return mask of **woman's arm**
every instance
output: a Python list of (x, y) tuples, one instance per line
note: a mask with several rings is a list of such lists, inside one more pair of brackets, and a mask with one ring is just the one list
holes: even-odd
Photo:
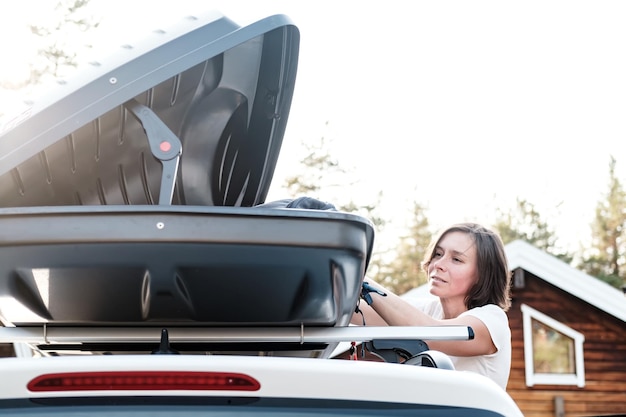
[[(371, 293), (373, 303), (369, 305), (361, 301), (359, 308), (363, 313), (366, 325), (377, 326), (389, 325), (394, 326), (436, 326), (447, 325), (470, 326), (474, 332), (474, 339), (467, 341), (426, 341), (431, 349), (440, 351), (453, 356), (475, 356), (495, 353), (496, 349), (488, 329), (482, 321), (475, 317), (467, 315), (451, 319), (437, 320), (426, 314), (397, 295), (390, 292), (379, 285), (370, 281), (370, 285), (386, 293), (384, 297), (375, 293)], [(363, 324), (363, 317), (356, 312), (350, 322), (354, 324)]]
[(388, 326), (387, 322), (369, 305), (365, 301), (361, 300), (359, 306), (359, 313), (355, 312), (352, 317), (350, 323), (356, 325), (381, 326)]

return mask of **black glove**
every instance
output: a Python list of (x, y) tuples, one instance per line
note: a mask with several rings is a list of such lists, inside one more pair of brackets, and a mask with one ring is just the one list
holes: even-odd
[(361, 298), (365, 300), (368, 305), (372, 304), (373, 300), (370, 293), (373, 292), (378, 294), (382, 296), (386, 296), (387, 294), (381, 291), (376, 289), (373, 287), (368, 283), (364, 281), (363, 281), (362, 285), (362, 289), (360, 295)]

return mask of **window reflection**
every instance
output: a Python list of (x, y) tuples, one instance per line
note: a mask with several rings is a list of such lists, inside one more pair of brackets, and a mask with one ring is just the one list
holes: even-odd
[(575, 361), (574, 340), (571, 338), (538, 321), (533, 319), (532, 324), (533, 355), (534, 369), (534, 373), (565, 374), (575, 374)]

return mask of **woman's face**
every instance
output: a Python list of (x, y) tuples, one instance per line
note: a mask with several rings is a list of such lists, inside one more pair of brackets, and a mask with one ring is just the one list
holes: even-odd
[(462, 303), (470, 289), (478, 279), (476, 246), (469, 234), (456, 231), (445, 234), (440, 240), (438, 244), (435, 248), (435, 253), (428, 266), (428, 275), (431, 293), (443, 299), (450, 299), (459, 298)]

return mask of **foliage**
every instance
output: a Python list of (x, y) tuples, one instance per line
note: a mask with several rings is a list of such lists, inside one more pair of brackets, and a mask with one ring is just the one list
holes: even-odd
[(407, 234), (401, 237), (396, 252), (395, 257), (390, 262), (380, 269), (377, 275), (373, 278), (397, 294), (402, 294), (414, 288), (427, 282), (427, 277), (421, 266), (423, 260), (428, 246), (432, 237), (429, 227), (429, 223), (425, 213), (424, 207), (418, 203), (414, 201), (412, 212), (411, 223), (407, 229)]
[(81, 48), (90, 48), (91, 45), (83, 43), (83, 33), (97, 27), (99, 23), (94, 21), (93, 17), (86, 15), (86, 7), (90, 0), (60, 0), (56, 4), (52, 13), (54, 17), (49, 24), (41, 25), (30, 25), (30, 31), (44, 42), (38, 52), (37, 59), (32, 60), (30, 77), (26, 82), (32, 84), (40, 83), (45, 76), (61, 77), (64, 70), (78, 65), (77, 58)]
[(592, 237), (591, 244), (578, 268), (618, 288), (626, 283), (626, 273), (625, 269), (626, 261), (626, 238), (625, 234), (626, 216), (626, 193), (615, 172), (616, 160), (612, 156), (609, 165), (609, 186), (606, 195), (597, 203), (595, 218), (592, 224)]
[(348, 172), (340, 166), (339, 162), (330, 155), (329, 148), (329, 140), (322, 136), (318, 142), (303, 142), (302, 144), (307, 153), (301, 161), (303, 169), (296, 175), (285, 178), (284, 186), (291, 197), (298, 197), (304, 195), (326, 201), (331, 202), (340, 209), (351, 212), (363, 209), (351, 200), (337, 202), (336, 200), (346, 195), (342, 190), (355, 184), (345, 182)]
[(515, 209), (506, 212), (501, 209), (498, 210), (498, 216), (496, 222), (493, 227), (500, 235), (505, 244), (518, 239), (523, 240), (548, 253), (562, 260), (567, 263), (571, 263), (573, 256), (567, 253), (557, 252), (555, 248), (556, 237), (553, 231), (547, 222), (543, 220), (540, 214), (536, 209), (534, 205), (526, 200), (517, 198)]

